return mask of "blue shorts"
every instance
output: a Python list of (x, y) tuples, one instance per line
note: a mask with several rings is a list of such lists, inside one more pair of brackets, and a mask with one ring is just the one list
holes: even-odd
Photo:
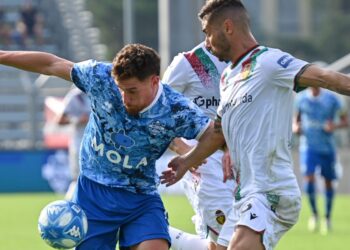
[(332, 180), (336, 179), (335, 163), (335, 154), (334, 152), (326, 153), (321, 153), (310, 150), (300, 151), (300, 162), (302, 169), (303, 174), (306, 176), (314, 175), (318, 166), (320, 168), (320, 172), (323, 177), (328, 180)]
[(80, 250), (115, 250), (118, 240), (120, 249), (128, 249), (132, 246), (147, 240), (158, 239), (163, 239), (167, 241), (170, 247), (170, 237), (168, 231), (168, 224), (167, 215), (161, 199), (159, 195), (153, 195), (137, 194), (118, 188), (114, 188), (102, 185), (91, 180), (81, 175), (78, 180), (78, 184), (76, 190), (73, 201), (77, 203), (82, 207), (86, 214), (88, 219), (88, 230), (87, 235), (83, 242), (75, 249)]

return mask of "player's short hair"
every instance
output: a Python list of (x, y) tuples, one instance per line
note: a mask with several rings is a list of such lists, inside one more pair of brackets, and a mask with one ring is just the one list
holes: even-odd
[(229, 16), (232, 18), (249, 26), (249, 17), (245, 7), (241, 1), (239, 0), (207, 0), (204, 6), (203, 6), (198, 14), (199, 19), (202, 20), (207, 20), (208, 22), (213, 20), (217, 20), (219, 16), (220, 17), (223, 17), (226, 12), (230, 11), (234, 11), (234, 14)]
[(113, 61), (112, 75), (117, 81), (121, 80), (125, 80), (134, 77), (141, 81), (154, 74), (158, 76), (160, 75), (160, 58), (157, 52), (153, 49), (144, 45), (140, 44), (128, 44), (121, 49), (116, 55)]

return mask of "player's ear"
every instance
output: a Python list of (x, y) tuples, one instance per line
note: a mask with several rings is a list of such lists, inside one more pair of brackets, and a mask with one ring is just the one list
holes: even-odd
[(231, 19), (228, 18), (224, 20), (223, 25), (224, 31), (225, 33), (230, 35), (233, 34), (234, 28), (234, 24)]
[(157, 75), (152, 75), (151, 78), (152, 85), (157, 85), (160, 79), (161, 78)]

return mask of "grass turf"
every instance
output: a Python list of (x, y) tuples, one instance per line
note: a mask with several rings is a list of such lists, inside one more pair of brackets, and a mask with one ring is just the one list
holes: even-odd
[[(0, 194), (1, 213), (0, 214), (0, 250), (17, 250), (21, 249), (32, 250), (48, 250), (52, 249), (43, 242), (38, 234), (37, 225), (37, 220), (40, 212), (43, 207), (50, 202), (62, 198), (62, 196), (51, 194)], [(328, 236), (323, 236), (318, 233), (311, 233), (307, 231), (307, 221), (310, 214), (308, 206), (304, 199), (302, 211), (298, 224), (282, 238), (276, 250), (302, 250), (306, 249), (311, 250), (324, 250), (328, 249), (337, 250), (347, 250), (350, 244), (350, 196), (340, 195), (336, 197), (333, 214), (333, 230)], [(164, 196), (163, 200), (169, 213), (169, 222), (173, 226), (192, 233), (194, 232), (194, 228), (191, 222), (192, 210), (185, 197), (181, 196)], [(323, 207), (322, 199), (319, 199), (319, 208)]]

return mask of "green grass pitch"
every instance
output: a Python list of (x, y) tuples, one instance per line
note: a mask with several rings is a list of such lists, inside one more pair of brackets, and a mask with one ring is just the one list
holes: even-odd
[[(45, 205), (54, 200), (62, 199), (62, 196), (51, 194), (0, 194), (1, 213), (0, 214), (0, 250), (18, 250), (22, 249), (31, 250), (48, 250), (52, 249), (43, 242), (38, 234), (37, 225), (37, 221), (40, 211)], [(324, 250), (328, 249), (337, 250), (344, 250), (349, 249), (350, 241), (350, 196), (338, 195), (334, 204), (333, 223), (333, 230), (328, 236), (323, 236), (317, 233), (311, 233), (307, 231), (307, 221), (309, 214), (309, 209), (304, 199), (302, 211), (298, 224), (282, 238), (276, 250)], [(185, 197), (181, 196), (164, 196), (163, 199), (166, 207), (169, 213), (169, 222), (174, 226), (189, 232), (194, 232), (194, 228), (190, 219), (193, 213)], [(322, 199), (319, 199), (319, 208), (323, 207)]]

